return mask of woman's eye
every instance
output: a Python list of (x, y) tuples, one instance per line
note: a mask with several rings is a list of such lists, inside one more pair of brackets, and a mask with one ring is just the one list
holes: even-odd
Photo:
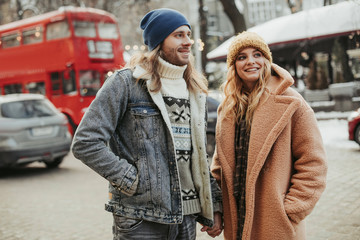
[(261, 57), (263, 55), (259, 52), (258, 52), (253, 55), (256, 57)]
[(244, 60), (245, 58), (245, 56), (238, 56), (237, 60)]

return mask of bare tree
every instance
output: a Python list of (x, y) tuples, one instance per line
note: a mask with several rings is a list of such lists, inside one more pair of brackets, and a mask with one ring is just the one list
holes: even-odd
[[(323, 4), (324, 6), (329, 5), (333, 4), (332, 3), (332, 1), (330, 0), (324, 0)], [(327, 3), (328, 3), (328, 4), (327, 5)]]
[(207, 61), (207, 57), (206, 56), (208, 52), (207, 41), (207, 25), (206, 8), (204, 4), (203, 0), (199, 0), (199, 8), (200, 26), (200, 38), (204, 43), (203, 48), (201, 52), (201, 65), (202, 71), (205, 75), (206, 72), (205, 69)]
[(297, 12), (302, 11), (303, 7), (302, 6), (303, 1), (301, 0), (287, 0), (288, 5), (290, 10), (292, 14)]
[(21, 20), (23, 17), (23, 12), (22, 5), (20, 0), (16, 0), (16, 12), (17, 20)]
[(246, 24), (244, 16), (242, 13), (240, 13), (235, 3), (235, 0), (220, 0), (221, 4), (222, 3), (224, 10), (224, 11), (229, 18), (234, 28), (234, 32), (237, 33), (241, 32), (245, 30), (246, 30)]

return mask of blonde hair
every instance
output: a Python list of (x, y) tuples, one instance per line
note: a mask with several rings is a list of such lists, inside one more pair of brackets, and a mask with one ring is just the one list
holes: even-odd
[(266, 83), (271, 75), (271, 64), (269, 60), (265, 58), (265, 64), (261, 71), (259, 79), (254, 87), (250, 92), (246, 90), (244, 82), (240, 78), (236, 71), (235, 63), (229, 67), (227, 75), (227, 81), (222, 84), (221, 88), (223, 89), (225, 97), (222, 104), (223, 112), (224, 112), (223, 116), (226, 116), (230, 118), (235, 118), (238, 124), (245, 116), (246, 125), (249, 132), (250, 130), (251, 124), (253, 117), (254, 112), (259, 105), (261, 97), (265, 90)]
[[(161, 84), (159, 70), (159, 59), (161, 52), (161, 44), (149, 52), (136, 54), (131, 58), (129, 63), (125, 66), (134, 69), (136, 65), (139, 65), (145, 69), (150, 74), (153, 81), (152, 86), (150, 91), (154, 92), (158, 92), (161, 88)], [(190, 60), (184, 73), (184, 78), (187, 85), (188, 90), (192, 92), (200, 91), (199, 92), (207, 93), (208, 89), (208, 83), (205, 77), (195, 69), (194, 64), (194, 57), (190, 54)], [(136, 80), (140, 80), (142, 76), (138, 79)]]

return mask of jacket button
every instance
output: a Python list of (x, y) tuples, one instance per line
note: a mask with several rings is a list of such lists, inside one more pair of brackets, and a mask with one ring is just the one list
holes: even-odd
[(143, 113), (147, 113), (147, 110), (143, 110)]

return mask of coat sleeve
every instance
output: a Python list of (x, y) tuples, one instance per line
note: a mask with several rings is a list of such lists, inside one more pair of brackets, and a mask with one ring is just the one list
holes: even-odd
[(304, 219), (313, 209), (325, 188), (327, 169), (326, 156), (321, 136), (313, 110), (304, 102), (303, 108), (294, 115), (292, 123), (292, 149), (294, 165), (294, 173), (291, 178), (291, 186), (288, 193), (285, 198), (285, 210), (291, 220), (297, 223)]
[(212, 159), (211, 166), (211, 173), (212, 175), (216, 180), (219, 186), (221, 186), (221, 168), (217, 152), (216, 148)]
[[(213, 176), (216, 180), (219, 186), (221, 187), (221, 164), (220, 162), (217, 147), (218, 149), (219, 144), (216, 144), (215, 146), (215, 150), (212, 159), (210, 168)], [(220, 103), (217, 114), (216, 133), (216, 141), (220, 142), (219, 141), (218, 136), (218, 130), (219, 132), (221, 128), (222, 106)]]
[(127, 75), (124, 69), (110, 76), (99, 91), (84, 115), (77, 129), (73, 140), (72, 151), (75, 157), (79, 159), (93, 170), (106, 179), (114, 186), (127, 195), (132, 195), (135, 191), (137, 183), (137, 170), (135, 166), (131, 164), (125, 159), (121, 159), (113, 153), (108, 146), (108, 142), (118, 126), (118, 122), (125, 113), (129, 94), (129, 87), (126, 80)]

